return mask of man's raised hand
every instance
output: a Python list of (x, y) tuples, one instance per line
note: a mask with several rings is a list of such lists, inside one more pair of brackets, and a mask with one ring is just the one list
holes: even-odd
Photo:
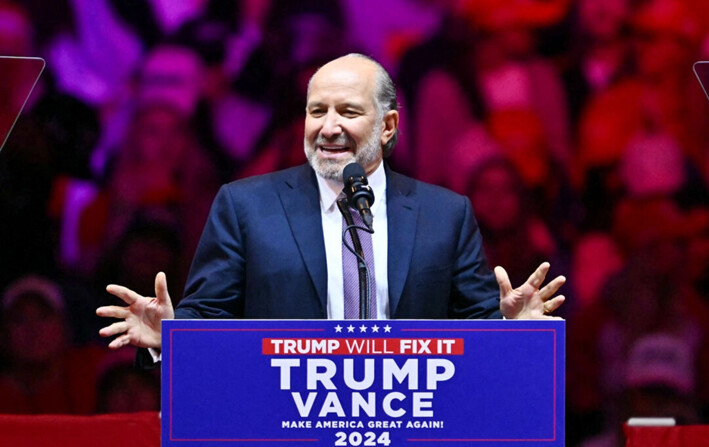
[(97, 309), (96, 314), (102, 317), (115, 318), (123, 320), (112, 324), (99, 330), (99, 334), (104, 337), (118, 336), (109, 344), (109, 348), (116, 349), (130, 344), (138, 347), (161, 348), (161, 320), (174, 318), (174, 312), (167, 288), (165, 273), (161, 272), (156, 275), (155, 282), (155, 291), (156, 297), (144, 297), (125, 287), (117, 285), (108, 285), (106, 291), (122, 299), (129, 307), (113, 306), (104, 306)]
[(559, 307), (565, 300), (563, 295), (552, 297), (565, 282), (565, 277), (559, 275), (545, 286), (541, 287), (550, 267), (549, 263), (543, 262), (523, 285), (515, 289), (511, 286), (509, 278), (504, 268), (497, 266), (494, 271), (500, 288), (500, 308), (504, 317), (508, 319), (554, 319), (559, 318), (548, 315)]

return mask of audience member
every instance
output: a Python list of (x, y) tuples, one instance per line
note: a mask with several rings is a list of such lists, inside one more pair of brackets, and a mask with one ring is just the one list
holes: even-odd
[(65, 313), (65, 301), (58, 286), (45, 278), (34, 276), (27, 276), (13, 283), (4, 293), (2, 299), (3, 320), (2, 329), (2, 342), (4, 363), (0, 377), (0, 413), (27, 414), (89, 414), (94, 409), (96, 366), (106, 351), (98, 347), (73, 348), (70, 344)]
[(707, 303), (701, 301), (686, 282), (683, 270), (684, 251), (678, 235), (662, 232), (664, 222), (657, 222), (657, 233), (642, 239), (642, 246), (633, 251), (623, 269), (611, 277), (602, 291), (601, 299), (578, 311), (574, 320), (575, 324), (569, 327), (567, 383), (569, 410), (575, 417), (579, 415), (588, 420), (595, 420), (606, 426), (615, 422), (619, 416), (618, 400), (623, 388), (623, 364), (631, 345), (647, 333), (660, 332), (673, 335), (698, 356), (700, 367), (704, 368), (707, 357), (709, 310)]
[(107, 413), (129, 413), (150, 411), (154, 412), (160, 410), (160, 385), (159, 370), (150, 370), (135, 368), (133, 364), (135, 356), (135, 350), (128, 349), (124, 352), (112, 352), (104, 361), (101, 366), (101, 371), (98, 375), (96, 406), (95, 412), (100, 414)]
[(678, 425), (696, 424), (700, 422), (697, 401), (695, 397), (697, 370), (696, 366), (697, 354), (682, 339), (663, 333), (650, 333), (638, 339), (629, 349), (623, 368), (623, 383), (620, 398), (620, 413), (618, 419), (602, 433), (581, 443), (581, 447), (621, 447), (625, 445), (622, 427), (631, 417), (660, 418), (673, 418)]
[[(218, 186), (214, 167), (197, 146), (184, 114), (170, 104), (157, 103), (142, 107), (136, 114), (117, 159), (106, 193), (107, 227), (101, 241), (112, 241), (121, 236), (136, 216), (147, 210), (164, 215), (169, 219), (179, 222), (181, 239), (187, 253), (192, 253), (199, 237), (214, 194)], [(91, 219), (86, 218), (87, 225), (91, 224)]]
[[(524, 183), (514, 165), (503, 159), (496, 158), (483, 163), (471, 176), (468, 192), (483, 238), (485, 252), (491, 265), (504, 265), (513, 284), (525, 280), (529, 271), (546, 259), (554, 259), (556, 254), (556, 244), (549, 230), (541, 219), (537, 216), (528, 197)], [(520, 253), (519, 247), (523, 240), (527, 248)]]
[(603, 232), (592, 232), (581, 235), (577, 238), (570, 267), (575, 308), (583, 309), (593, 305), (600, 299), (603, 286), (609, 278), (622, 269), (624, 262), (624, 257), (611, 234)]
[(27, 10), (11, 1), (0, 4), (0, 31), (0, 55), (9, 56), (33, 56), (33, 29)]
[[(488, 120), (493, 113), (511, 110), (531, 110), (538, 117), (550, 156), (563, 168), (570, 165), (570, 127), (566, 111), (566, 101), (559, 77), (553, 66), (535, 53), (534, 27), (540, 25), (540, 20), (560, 19), (561, 15), (540, 15), (544, 5), (532, 2), (541, 9), (533, 7), (510, 8), (496, 2), (460, 2), (449, 6), (440, 30), (428, 41), (409, 51), (403, 58), (399, 71), (406, 100), (412, 111), (411, 116), (415, 159), (414, 174), (423, 180), (452, 187), (449, 179), (457, 177), (458, 165), (446, 163), (457, 140), (468, 129)], [(563, 11), (565, 2), (548, 2)]]
[(699, 31), (694, 17), (681, 0), (651, 0), (641, 7), (632, 15), (633, 60), (637, 68), (632, 74), (621, 79), (591, 99), (582, 112), (578, 126), (578, 145), (576, 165), (577, 182), (584, 191), (584, 201), (588, 208), (589, 221), (597, 228), (607, 229), (611, 220), (609, 213), (615, 203), (623, 194), (618, 175), (618, 165), (629, 145), (642, 135), (661, 135), (666, 141), (673, 140), (687, 159), (695, 163), (702, 159), (702, 149), (707, 141), (706, 122), (706, 101), (701, 95), (698, 84), (691, 78), (692, 74), (686, 67), (691, 66), (698, 47)]
[[(104, 253), (97, 273), (95, 282), (96, 290), (103, 290), (107, 282), (118, 281), (134, 284), (137, 291), (147, 293), (154, 289), (154, 271), (159, 270), (165, 272), (168, 280), (168, 285), (178, 291), (183, 287), (191, 256), (183, 256), (182, 242), (175, 221), (163, 215), (146, 213), (136, 216), (134, 220)], [(104, 300), (108, 303), (108, 297)]]
[(165, 104), (173, 107), (186, 118), (191, 117), (194, 113), (198, 103), (202, 96), (205, 83), (205, 70), (199, 55), (193, 50), (183, 46), (167, 45), (161, 45), (152, 49), (146, 56), (141, 67), (136, 89), (136, 95), (138, 107), (153, 104)]
[(575, 123), (588, 100), (613, 85), (617, 80), (630, 72), (630, 52), (629, 23), (631, 12), (631, 0), (580, 0), (575, 4), (573, 22), (572, 47), (566, 61), (562, 74), (569, 106), (569, 118)]

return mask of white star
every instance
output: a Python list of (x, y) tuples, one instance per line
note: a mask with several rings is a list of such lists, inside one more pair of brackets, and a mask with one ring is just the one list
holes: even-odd
[(348, 332), (354, 332), (354, 328), (355, 329), (351, 324), (347, 327)]
[(371, 328), (372, 332), (377, 333), (379, 330), (379, 326), (377, 326), (376, 324)]
[(343, 329), (339, 324), (334, 328), (337, 333), (338, 333), (342, 332), (342, 328)]
[(360, 325), (360, 332), (366, 332), (367, 330), (367, 328), (363, 323), (361, 327)]
[(388, 325), (384, 326), (384, 331), (387, 333), (391, 332), (391, 327), (387, 324)]

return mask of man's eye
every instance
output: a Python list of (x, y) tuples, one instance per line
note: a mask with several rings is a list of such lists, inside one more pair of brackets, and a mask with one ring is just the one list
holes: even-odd
[(346, 117), (354, 117), (359, 116), (359, 113), (357, 111), (351, 110), (347, 110), (343, 112), (342, 115)]
[(324, 113), (325, 112), (321, 109), (313, 109), (309, 112), (311, 116), (322, 116)]

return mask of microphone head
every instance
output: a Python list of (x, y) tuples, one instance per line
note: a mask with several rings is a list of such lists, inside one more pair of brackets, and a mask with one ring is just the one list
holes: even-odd
[(349, 204), (354, 207), (370, 207), (374, 202), (374, 195), (372, 190), (368, 183), (364, 168), (358, 163), (354, 162), (349, 164), (344, 168), (343, 173), (344, 190)]
[(351, 182), (356, 178), (366, 178), (366, 174), (364, 169), (358, 162), (353, 162), (345, 166), (343, 170), (343, 183), (346, 185)]

